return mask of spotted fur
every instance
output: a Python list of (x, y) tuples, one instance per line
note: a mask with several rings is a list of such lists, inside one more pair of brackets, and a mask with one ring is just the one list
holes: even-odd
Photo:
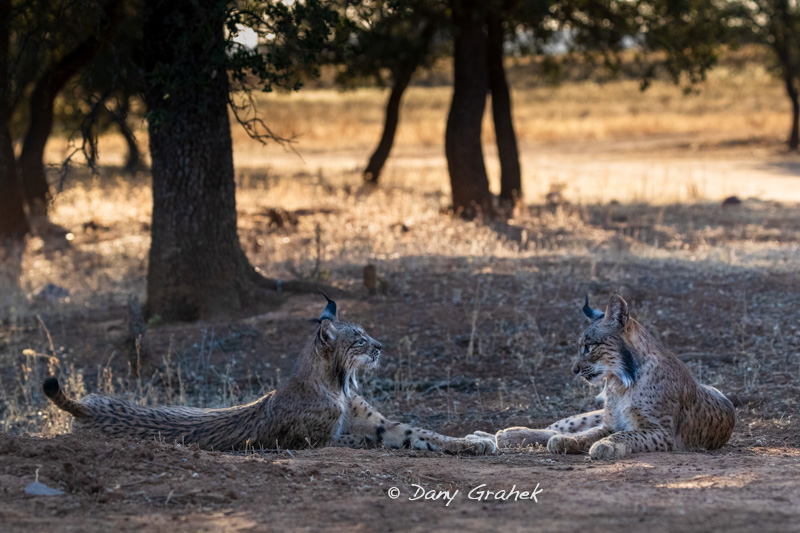
[(592, 459), (617, 459), (630, 453), (681, 450), (708, 450), (722, 447), (730, 438), (735, 421), (733, 404), (715, 388), (697, 383), (683, 363), (667, 350), (638, 323), (630, 317), (627, 304), (619, 295), (613, 295), (604, 314), (590, 309), (586, 313), (595, 320), (580, 336), (580, 353), (572, 371), (594, 385), (604, 385), (605, 408), (563, 419), (541, 430), (518, 427), (505, 429), (495, 435), (500, 448), (535, 444), (545, 445), (551, 453), (579, 453), (588, 450)]
[(121, 398), (91, 394), (78, 402), (66, 396), (55, 378), (47, 379), (43, 385), (44, 392), (55, 405), (75, 416), (75, 430), (92, 429), (109, 436), (143, 439), (159, 438), (169, 442), (195, 443), (205, 449), (222, 450), (255, 447), (291, 449), (329, 446), (407, 448), (454, 453), (481, 454), (495, 452), (494, 440), (481, 437), (454, 438), (388, 420), (356, 393), (358, 386), (356, 374), (377, 366), (381, 353), (382, 344), (370, 337), (360, 325), (338, 321), (334, 302), (330, 302), (320, 320), (315, 332), (298, 358), (291, 377), (285, 385), (252, 403), (223, 409), (206, 409), (178, 406), (145, 407)]

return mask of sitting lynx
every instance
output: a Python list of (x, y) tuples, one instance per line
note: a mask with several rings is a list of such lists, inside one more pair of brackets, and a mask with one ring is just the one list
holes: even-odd
[[(717, 389), (696, 383), (683, 363), (659, 344), (640, 324), (630, 318), (627, 303), (617, 294), (610, 299), (605, 313), (590, 308), (587, 299), (583, 310), (593, 322), (581, 335), (579, 357), (572, 371), (594, 385), (604, 384), (605, 409), (563, 419), (542, 430), (514, 427), (496, 433), (497, 447), (519, 446), (536, 443), (545, 445), (551, 453), (578, 453), (588, 449), (592, 459), (620, 459), (629, 453), (659, 451), (713, 449), (722, 447), (730, 438), (735, 422), (733, 404)], [(483, 432), (475, 432), (476, 436), (489, 436)]]
[(335, 302), (329, 299), (315, 332), (298, 358), (291, 377), (284, 386), (249, 404), (223, 409), (203, 409), (178, 406), (144, 407), (121, 398), (91, 395), (78, 402), (66, 396), (55, 378), (46, 379), (43, 386), (45, 394), (57, 407), (74, 415), (77, 428), (90, 428), (110, 436), (144, 439), (158, 437), (170, 442), (197, 443), (201, 448), (221, 450), (245, 447), (285, 448), (292, 449), (327, 445), (357, 447), (378, 446), (473, 454), (491, 453), (495, 451), (494, 438), (477, 437), (453, 438), (387, 420), (354, 392), (358, 388), (356, 372), (377, 366), (382, 345), (365, 333), (360, 325), (338, 321)]

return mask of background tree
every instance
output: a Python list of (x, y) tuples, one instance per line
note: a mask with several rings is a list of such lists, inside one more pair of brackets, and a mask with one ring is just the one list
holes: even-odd
[(24, 210), (23, 199), (13, 146), (13, 141), (9, 125), (11, 120), (14, 96), (12, 92), (11, 67), (11, 29), (14, 22), (14, 17), (10, 0), (0, 0), (0, 244), (10, 241), (20, 241), (29, 230), (28, 222)]
[[(29, 230), (24, 203), (32, 215), (45, 214), (50, 195), (43, 162), (44, 148), (52, 128), (55, 97), (75, 74), (86, 65), (111, 37), (118, 21), (123, 17), (126, 3), (112, 2), (53, 0), (37, 0), (13, 2), (9, 0), (0, 6), (1, 31), (0, 68), (3, 81), (0, 97), (0, 202), (0, 235), (20, 239)], [(13, 144), (20, 137), (23, 141), (19, 159), (15, 158)]]
[(454, 90), (446, 136), (446, 149), (454, 209), (466, 216), (492, 213), (494, 208), (480, 144), (481, 122), (485, 103), (478, 93), (486, 93), (487, 79), (491, 89), (493, 110), (501, 167), (501, 199), (511, 201), (521, 194), (521, 175), (511, 112), (511, 103), (502, 63), (503, 43), (523, 38), (534, 54), (550, 55), (556, 41), (572, 55), (601, 58), (604, 65), (613, 71), (619, 68), (621, 51), (633, 48), (637, 50), (643, 89), (660, 71), (665, 70), (675, 82), (689, 87), (703, 79), (706, 71), (714, 64), (723, 34), (718, 5), (700, 0), (646, 0), (635, 2), (607, 2), (603, 0), (555, 0), (536, 2), (451, 0), (451, 11), (455, 38), (454, 61)]
[(140, 5), (139, 0), (128, 0), (128, 9), (124, 18), (118, 26), (113, 39), (97, 53), (94, 59), (61, 93), (55, 109), (55, 120), (68, 135), (80, 132), (83, 138), (86, 153), (92, 166), (98, 150), (97, 141), (100, 134), (116, 131), (123, 136), (127, 149), (123, 170), (132, 174), (143, 166), (142, 156), (132, 128), (132, 119), (141, 120), (143, 106), (139, 96), (142, 90), (142, 31)]
[(765, 46), (772, 51), (774, 59), (773, 72), (782, 79), (792, 107), (791, 127), (788, 144), (790, 150), (796, 151), (800, 145), (800, 101), (797, 96), (800, 91), (800, 2), (789, 0), (756, 0), (745, 2), (737, 0), (727, 13), (727, 25), (735, 31), (735, 37), (745, 42), (755, 42)]
[(506, 38), (504, 25), (506, 14), (514, 9), (516, 1), (493, 2), (487, 14), (487, 68), (494, 126), (501, 171), (500, 186), (500, 201), (511, 206), (522, 196), (521, 170), (516, 136), (513, 123), (511, 95), (505, 73), (503, 61), (505, 56), (504, 49)]
[(391, 88), (386, 107), (384, 125), (381, 138), (370, 158), (363, 173), (365, 182), (377, 184), (384, 165), (390, 154), (398, 125), (401, 100), (416, 70), (432, 65), (443, 47), (434, 42), (436, 35), (442, 31), (446, 21), (446, 2), (437, 0), (393, 1), (383, 2), (346, 3), (345, 9), (350, 10), (351, 34), (342, 34), (344, 41), (337, 49), (336, 62), (342, 66), (337, 74), (337, 81), (341, 86), (349, 87), (365, 81)]
[(453, 68), (453, 94), (445, 133), (445, 149), (451, 186), (453, 207), (455, 212), (465, 217), (473, 217), (477, 215), (493, 215), (494, 209), (481, 145), (481, 131), (488, 87), (487, 59), (486, 10), (482, 2), (475, 0), (452, 0), (451, 8), (454, 37)]
[[(77, 34), (85, 36), (76, 42), (64, 37), (64, 44), (43, 49), (43, 55), (50, 58), (35, 80), (28, 101), (28, 124), (18, 162), (21, 173), (26, 201), (32, 214), (45, 214), (51, 197), (44, 166), (44, 150), (52, 129), (54, 117), (54, 100), (69, 80), (92, 61), (95, 56), (110, 40), (123, 17), (125, 4), (116, 0), (97, 5), (92, 13), (94, 19), (87, 25), (86, 14), (80, 5), (65, 5), (63, 15), (76, 21), (83, 20), (84, 30)], [(63, 18), (55, 24), (65, 24)], [(31, 56), (28, 61), (35, 60)]]

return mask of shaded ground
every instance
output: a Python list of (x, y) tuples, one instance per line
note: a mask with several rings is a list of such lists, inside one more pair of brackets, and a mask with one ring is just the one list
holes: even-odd
[[(54, 372), (75, 396), (97, 391), (120, 394), (141, 402), (217, 406), (246, 402), (280, 384), (313, 327), (306, 319), (318, 316), (325, 302), (318, 295), (294, 296), (268, 314), (186, 324), (150, 323), (147, 352), (138, 357), (127, 339), (127, 295), (143, 295), (148, 239), (146, 183), (98, 182), (66, 191), (53, 216), (73, 236), (35, 236), (7, 279), (21, 279), (14, 291), (4, 292), (0, 331), (0, 522), (5, 530), (205, 530), (330, 528), (341, 530), (524, 529), (596, 531), (620, 526), (638, 530), (800, 530), (800, 273), (800, 212), (797, 205), (751, 200), (728, 208), (707, 200), (689, 204), (536, 202), (502, 223), (462, 222), (441, 214), (438, 191), (389, 188), (372, 193), (330, 185), (360, 179), (357, 174), (321, 176), (302, 174), (268, 179), (239, 190), (241, 240), (253, 262), (272, 277), (315, 276), (346, 293), (339, 301), (342, 319), (359, 322), (385, 346), (385, 356), (375, 376), (364, 381), (363, 392), (384, 415), (456, 436), (515, 425), (537, 426), (594, 407), (595, 390), (573, 378), (569, 370), (585, 320), (579, 311), (585, 291), (599, 308), (615, 289), (631, 304), (632, 315), (684, 359), (695, 377), (728, 393), (737, 406), (737, 424), (729, 445), (712, 453), (636, 455), (614, 463), (591, 463), (585, 456), (561, 457), (534, 450), (477, 458), (421, 453), (328, 449), (276, 454), (210, 453), (156, 442), (130, 443), (65, 435), (70, 419), (49, 406), (41, 392), (41, 379)], [(465, 493), (484, 482), (489, 490), (541, 488), (537, 501), (473, 501)], [(449, 507), (442, 501), (407, 501), (414, 485), (460, 492)], [(369, 296), (360, 279), (365, 263), (375, 264), (386, 292)], [(39, 480), (65, 495), (33, 498), (23, 491), (39, 470)], [(36, 297), (47, 282), (67, 288), (69, 297)], [(273, 206), (289, 210), (285, 225), (273, 222)], [(386, 496), (393, 485), (401, 491), (397, 501)]]

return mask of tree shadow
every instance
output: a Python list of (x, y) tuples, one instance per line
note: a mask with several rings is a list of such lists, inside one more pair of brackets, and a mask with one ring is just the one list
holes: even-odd
[(772, 171), (780, 174), (784, 174), (788, 177), (795, 178), (800, 178), (800, 160), (793, 161), (781, 160), (774, 160), (763, 163), (759, 168), (765, 170)]
[(4, 304), (0, 309), (0, 321), (4, 322), (8, 320), (12, 314), (20, 311), (27, 303), (25, 292), (22, 288), (20, 282), (22, 271), (22, 260), (26, 245), (25, 240), (21, 242), (10, 240), (0, 244), (0, 292)]

